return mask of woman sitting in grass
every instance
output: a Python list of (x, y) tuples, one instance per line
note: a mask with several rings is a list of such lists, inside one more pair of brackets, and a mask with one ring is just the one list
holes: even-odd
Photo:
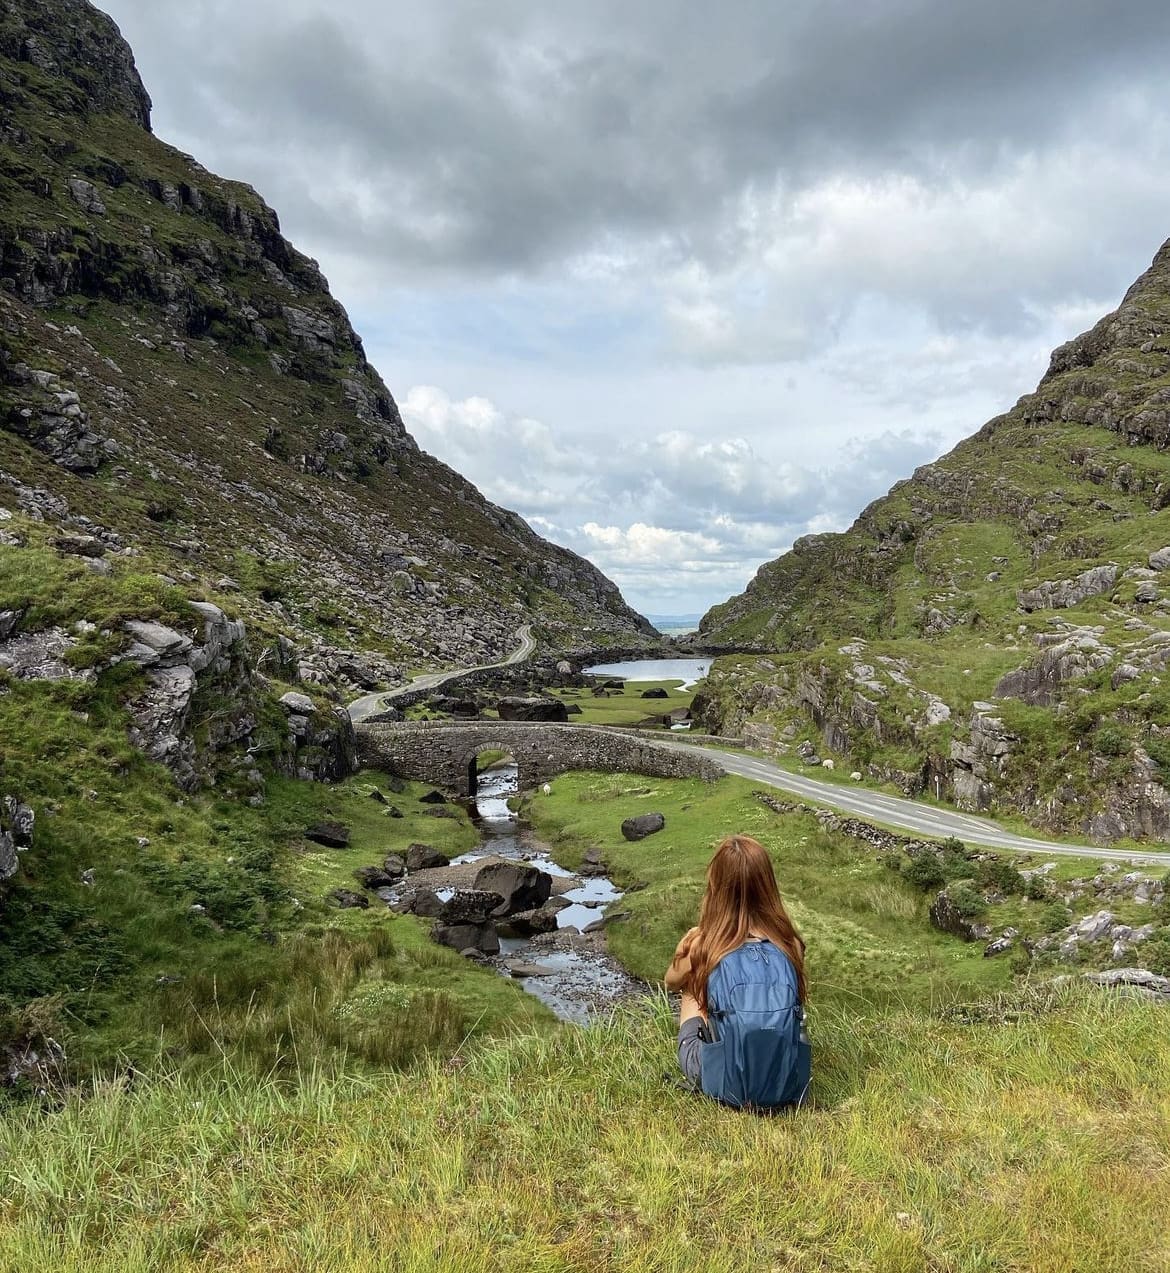
[(664, 979), (669, 989), (682, 991), (678, 1041), (679, 1062), (688, 1080), (699, 1090), (727, 1104), (742, 1108), (769, 1109), (801, 1103), (807, 1093), (812, 1058), (804, 1029), (804, 943), (791, 922), (780, 895), (770, 859), (762, 845), (746, 835), (733, 835), (722, 841), (709, 865), (699, 922), (682, 937)]

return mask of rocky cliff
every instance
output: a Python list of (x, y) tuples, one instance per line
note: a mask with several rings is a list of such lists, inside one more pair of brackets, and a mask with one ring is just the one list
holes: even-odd
[(1170, 648), (1170, 457), (1170, 243), (1112, 313), (1085, 334), (1056, 350), (1040, 386), (937, 462), (923, 467), (863, 511), (849, 531), (799, 540), (791, 552), (762, 567), (746, 591), (703, 616), (700, 640), (753, 643), (777, 651), (761, 660), (727, 659), (718, 664), (702, 706), (710, 729), (744, 730), (757, 744), (778, 751), (809, 743), (809, 754), (831, 753), (908, 791), (928, 790), (968, 808), (1018, 811), (1041, 826), (1099, 837), (1170, 837), (1170, 694), (1164, 684)]
[[(0, 0), (0, 502), (9, 512), (94, 537), (115, 573), (128, 557), (180, 583), (191, 598), (220, 605), (266, 638), (292, 641), (304, 674), (342, 690), (399, 680), (411, 666), (489, 661), (513, 649), (517, 627), (530, 621), (546, 645), (632, 643), (650, 630), (623, 602), (615, 586), (586, 561), (541, 539), (517, 516), (488, 502), (460, 476), (418, 449), (319, 268), (282, 237), (277, 216), (251, 188), (220, 179), (150, 134), (150, 98), (112, 21), (83, 0)], [(0, 608), (19, 608), (20, 597), (0, 597)]]

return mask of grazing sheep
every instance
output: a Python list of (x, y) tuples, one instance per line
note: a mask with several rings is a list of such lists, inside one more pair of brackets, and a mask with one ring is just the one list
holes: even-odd
[(835, 766), (834, 760), (827, 758), (822, 761), (822, 767), (828, 770), (833, 770)]
[(858, 771), (853, 771), (850, 775), (851, 780), (855, 782), (860, 782), (862, 779), (862, 774)]
[(550, 784), (546, 783), (542, 785), (542, 793), (546, 796), (552, 795), (551, 794), (552, 789)]

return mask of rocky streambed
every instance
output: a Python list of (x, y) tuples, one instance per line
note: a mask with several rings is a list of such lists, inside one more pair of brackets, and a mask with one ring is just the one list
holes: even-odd
[(605, 927), (620, 916), (618, 905), (623, 895), (608, 877), (598, 854), (588, 854), (578, 873), (559, 865), (548, 847), (537, 842), (507, 803), (517, 791), (517, 766), (504, 761), (480, 773), (473, 816), (483, 836), (480, 846), (448, 862), (417, 857), (404, 878), (378, 890), (378, 896), (395, 910), (436, 917), (433, 937), (517, 980), (563, 1019), (581, 1023), (625, 998), (646, 994), (648, 985), (633, 977), (606, 952)]

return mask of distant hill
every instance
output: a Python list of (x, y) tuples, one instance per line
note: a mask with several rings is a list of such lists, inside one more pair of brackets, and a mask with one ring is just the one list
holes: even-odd
[(1038, 825), (1110, 839), (1170, 836), (1170, 797), (1163, 783), (1170, 760), (1170, 576), (1170, 289), (1170, 248), (1167, 244), (1113, 313), (1055, 352), (1040, 386), (937, 462), (923, 467), (866, 508), (847, 532), (805, 537), (788, 553), (762, 567), (745, 592), (710, 610), (700, 622), (704, 640), (770, 645), (777, 657), (719, 663), (703, 708), (708, 726), (721, 732), (741, 730), (767, 749), (790, 750), (804, 740), (908, 791), (928, 790), (968, 808), (1019, 812)]
[(647, 619), (659, 632), (680, 634), (697, 631), (702, 617), (698, 614), (686, 614), (684, 615), (646, 615)]

